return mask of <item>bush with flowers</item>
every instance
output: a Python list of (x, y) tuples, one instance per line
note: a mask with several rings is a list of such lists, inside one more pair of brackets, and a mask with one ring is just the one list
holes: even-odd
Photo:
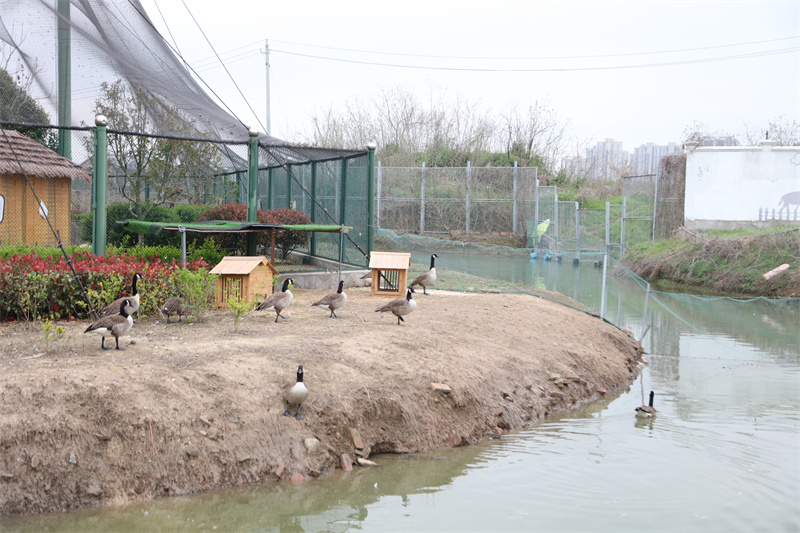
[[(53, 254), (44, 256), (30, 252), (12, 255), (6, 258), (0, 257), (0, 321), (15, 320), (34, 320), (42, 318), (61, 319), (70, 317), (83, 318), (90, 317), (89, 307), (82, 295), (69, 266), (62, 255)], [(176, 273), (182, 270), (178, 261), (174, 259), (166, 260), (156, 257), (145, 260), (132, 255), (111, 253), (106, 256), (96, 256), (85, 251), (75, 251), (71, 257), (72, 263), (95, 309), (99, 309), (121, 296), (132, 293), (131, 285), (133, 274), (139, 272), (143, 277), (137, 285), (140, 296), (140, 314), (156, 314), (165, 300), (180, 293)], [(201, 258), (186, 264), (189, 272), (204, 272), (203, 279), (208, 282), (207, 270), (209, 265)]]

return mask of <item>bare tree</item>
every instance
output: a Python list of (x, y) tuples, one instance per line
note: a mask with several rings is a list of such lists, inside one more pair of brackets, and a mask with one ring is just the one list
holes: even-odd
[(759, 128), (745, 123), (745, 133), (744, 137), (747, 144), (753, 146), (757, 145), (759, 141), (765, 138), (776, 141), (779, 146), (800, 146), (800, 123), (795, 119), (791, 119), (785, 115), (781, 115), (768, 122), (766, 128)]

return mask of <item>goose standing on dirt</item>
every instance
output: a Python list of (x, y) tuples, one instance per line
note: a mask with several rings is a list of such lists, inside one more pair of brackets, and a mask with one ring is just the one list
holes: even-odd
[(284, 389), (283, 396), (286, 406), (284, 416), (291, 416), (289, 409), (289, 405), (292, 404), (297, 405), (297, 409), (293, 417), (301, 421), (303, 417), (299, 415), (299, 411), (302, 404), (308, 396), (309, 391), (304, 382), (303, 381), (303, 366), (299, 364), (297, 372), (296, 382), (288, 386)]
[(649, 401), (649, 405), (645, 405), (635, 408), (636, 415), (639, 417), (652, 417), (656, 415), (656, 410), (653, 406), (654, 395), (654, 391), (650, 391)]
[(109, 350), (113, 348), (103, 346), (106, 337), (111, 336), (116, 337), (116, 350), (125, 350), (125, 348), (119, 346), (119, 337), (125, 334), (132, 328), (133, 320), (127, 311), (132, 302), (128, 299), (123, 299), (118, 308), (118, 314), (103, 317), (88, 326), (84, 333), (95, 333), (102, 336), (101, 347), (104, 350)]
[(167, 324), (171, 323), (170, 320), (170, 316), (173, 314), (177, 314), (179, 317), (179, 323), (182, 319), (182, 315), (186, 312), (187, 308), (182, 298), (176, 297), (172, 297), (165, 302), (161, 309), (161, 313), (167, 317)]
[(412, 297), (413, 289), (408, 287), (406, 298), (400, 298), (392, 300), (385, 305), (376, 309), (376, 312), (390, 312), (398, 318), (398, 325), (400, 325), (400, 321), (405, 322), (403, 316), (412, 312), (416, 307), (416, 302)]
[(329, 294), (311, 305), (314, 306), (318, 306), (330, 310), (330, 314), (329, 317), (338, 318), (334, 310), (341, 308), (347, 302), (347, 296), (343, 289), (344, 281), (340, 279), (337, 292)]
[(423, 294), (427, 295), (426, 287), (432, 285), (436, 280), (436, 272), (434, 264), (435, 260), (438, 256), (435, 253), (431, 255), (430, 270), (418, 276), (409, 286), (410, 289), (417, 285), (423, 287)]
[(120, 311), (120, 305), (124, 300), (128, 300), (130, 302), (128, 307), (126, 310), (127, 314), (131, 315), (139, 309), (140, 303), (140, 297), (137, 288), (137, 280), (144, 278), (140, 273), (134, 273), (132, 281), (132, 295), (130, 296), (119, 298), (104, 308), (100, 313), (101, 316), (117, 315)]
[(257, 306), (256, 310), (274, 310), (276, 313), (276, 317), (275, 322), (278, 323), (278, 317), (288, 319), (280, 313), (291, 305), (293, 301), (293, 295), (289, 288), (290, 284), (294, 284), (294, 280), (292, 278), (288, 278), (284, 281), (281, 292), (275, 292)]

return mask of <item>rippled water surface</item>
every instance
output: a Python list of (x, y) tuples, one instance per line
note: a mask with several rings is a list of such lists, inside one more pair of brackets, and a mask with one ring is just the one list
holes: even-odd
[[(800, 531), (800, 303), (736, 302), (646, 293), (642, 287), (620, 276), (609, 280), (605, 316), (641, 335), (650, 364), (631, 387), (525, 430), (475, 446), (418, 455), (373, 457), (381, 467), (337, 474), (328, 479), (296, 485), (286, 483), (161, 500), (117, 509), (100, 509), (0, 521), (1, 531), (432, 531)], [(522, 261), (508, 271), (550, 290), (571, 291), (599, 306), (598, 269), (543, 267)], [(645, 402), (650, 389), (655, 391), (656, 419), (636, 419), (633, 408)]]

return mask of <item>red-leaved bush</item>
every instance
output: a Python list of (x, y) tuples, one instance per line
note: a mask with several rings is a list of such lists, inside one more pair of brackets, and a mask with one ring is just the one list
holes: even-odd
[[(257, 214), (258, 223), (271, 224), (310, 224), (311, 220), (304, 212), (292, 209), (275, 209), (264, 211), (258, 209)], [(212, 220), (245, 221), (247, 217), (247, 204), (227, 204), (208, 209), (198, 217), (198, 222)], [(293, 249), (307, 244), (310, 237), (310, 232), (298, 231), (282, 231), (276, 234), (276, 246), (281, 250), (284, 258)], [(246, 246), (246, 237), (244, 233), (217, 233), (212, 236), (220, 248), (225, 250), (244, 251)], [(269, 231), (257, 233), (256, 244), (267, 249), (271, 246), (271, 236)]]
[[(8, 259), (0, 259), (0, 321), (15, 320), (31, 320), (44, 317), (57, 318), (77, 317), (81, 318), (90, 317), (89, 309), (69, 266), (62, 256), (44, 258), (32, 253), (12, 256)], [(137, 272), (144, 277), (136, 284), (140, 295), (140, 307), (143, 313), (155, 312), (164, 301), (177, 293), (175, 285), (174, 274), (181, 268), (175, 260), (165, 262), (158, 258), (152, 258), (147, 261), (128, 255), (96, 256), (87, 252), (77, 252), (71, 258), (74, 267), (95, 308), (100, 309), (118, 297), (132, 294), (132, 275)], [(208, 265), (201, 259), (186, 265), (189, 270), (207, 269)]]

